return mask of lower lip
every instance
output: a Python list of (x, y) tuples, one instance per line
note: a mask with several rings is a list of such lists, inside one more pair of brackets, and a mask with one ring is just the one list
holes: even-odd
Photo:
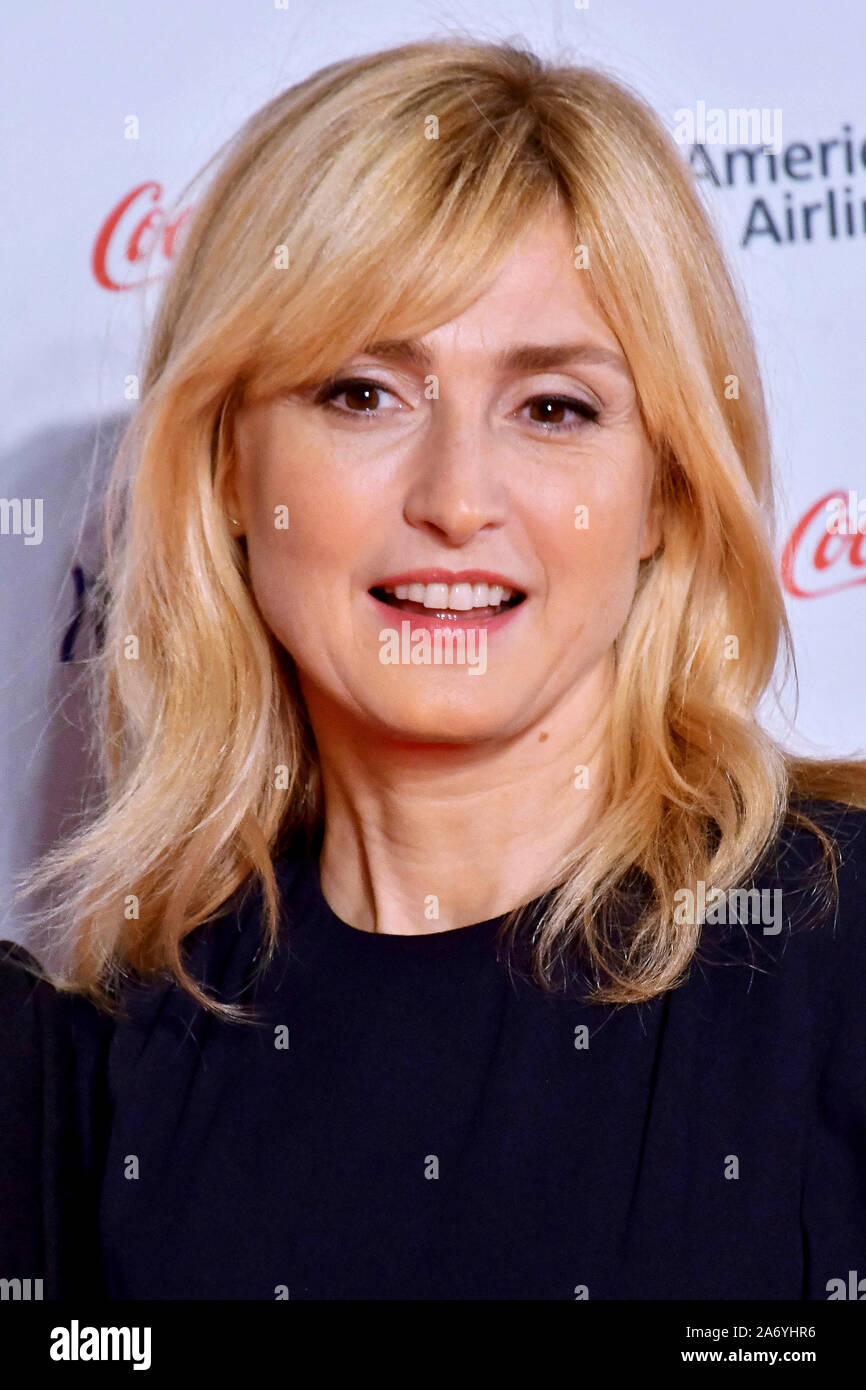
[(407, 621), (413, 629), (425, 629), (431, 631), (444, 629), (452, 631), (483, 628), (489, 632), (496, 631), (505, 626), (523, 610), (528, 600), (525, 597), (521, 603), (494, 615), (482, 618), (473, 618), (471, 609), (455, 618), (442, 618), (436, 615), (435, 610), (431, 610), (429, 614), (406, 611), (386, 603), (369, 593), (368, 596), (375, 605), (379, 616), (387, 615), (393, 627)]

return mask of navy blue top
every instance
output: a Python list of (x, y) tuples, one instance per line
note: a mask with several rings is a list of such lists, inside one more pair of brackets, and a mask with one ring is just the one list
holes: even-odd
[(758, 888), (783, 891), (782, 930), (767, 934), (761, 925), (704, 925), (701, 950), (685, 984), (643, 1005), (607, 1007), (582, 1002), (577, 967), (568, 990), (551, 996), (527, 978), (518, 949), (509, 971), (494, 938), (501, 919), (422, 936), (366, 933), (340, 921), (322, 897), (316, 859), (284, 856), (276, 864), (287, 921), (273, 965), (258, 979), (252, 972), (263, 935), (256, 893), (186, 940), (189, 968), (223, 999), (256, 1005), (256, 1026), (214, 1020), (173, 983), (133, 984), (125, 994), (131, 1017), (116, 1024), (84, 1000), (33, 982), (18, 963), (26, 954), (10, 944), (0, 970), (0, 1277), (44, 1277), (46, 1298), (91, 1291), (122, 1299), (822, 1299), (866, 1272), (866, 815), (824, 803), (820, 812), (842, 848), (839, 913), (820, 918), (807, 875), (818, 854), (814, 836), (789, 826), (752, 880)]

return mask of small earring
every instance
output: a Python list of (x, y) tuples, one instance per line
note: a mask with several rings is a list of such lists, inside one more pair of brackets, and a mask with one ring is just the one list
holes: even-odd
[(231, 517), (229, 517), (230, 522), (235, 526), (240, 526), (240, 522), (237, 520)]

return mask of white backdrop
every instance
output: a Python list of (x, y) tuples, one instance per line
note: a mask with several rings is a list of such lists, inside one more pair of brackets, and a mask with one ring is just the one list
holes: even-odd
[(93, 646), (86, 620), (75, 624), (80, 594), (99, 564), (98, 503), (114, 437), (130, 407), (125, 380), (140, 369), (142, 334), (159, 292), (159, 281), (143, 287), (141, 254), (158, 238), (156, 270), (167, 265), (177, 200), (188, 180), (255, 108), (328, 61), (411, 39), (463, 33), (492, 39), (523, 38), (542, 54), (601, 64), (645, 94), (674, 132), (680, 110), (755, 108), (780, 114), (781, 140), (776, 158), (735, 156), (705, 133), (705, 157), (684, 143), (683, 159), (698, 158), (707, 200), (750, 304), (768, 384), (781, 489), (779, 551), (800, 674), (797, 747), (847, 752), (864, 749), (866, 536), (826, 534), (824, 505), (830, 494), (854, 492), (866, 511), (863, 324), (866, 305), (866, 19), (851, 0), (731, 0), (712, 6), (669, 0), (509, 1), (441, 5), (410, 0), (218, 0), (87, 0), (76, 6), (45, 0), (8, 18), (2, 62), (6, 118), (1, 137), (5, 247), (0, 273), (5, 301), (0, 423), (0, 532), (3, 800), (0, 816), (0, 937), (18, 935), (11, 880), (75, 816), (87, 787), (79, 661)]

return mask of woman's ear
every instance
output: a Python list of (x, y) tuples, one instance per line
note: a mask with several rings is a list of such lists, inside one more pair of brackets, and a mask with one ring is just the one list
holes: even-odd
[(218, 503), (229, 521), (232, 534), (237, 537), (245, 533), (245, 522), (237, 482), (237, 462), (236, 443), (237, 405), (234, 393), (230, 393), (223, 405), (215, 437), (215, 446), (218, 451), (217, 476), (215, 480), (215, 495)]
[(227, 474), (221, 490), (223, 508), (230, 520), (239, 524), (232, 528), (239, 535), (244, 529), (244, 521), (238, 491), (236, 485), (236, 471), (233, 466)]
[(219, 504), (229, 520), (232, 534), (237, 537), (245, 533), (245, 522), (237, 482), (237, 460), (234, 444), (233, 432), (223, 443), (225, 453), (221, 475), (217, 482), (216, 493)]
[(653, 555), (662, 543), (663, 533), (664, 511), (660, 485), (660, 470), (656, 467), (648, 501), (643, 518), (640, 541), (640, 559), (646, 559)]
[(230, 466), (224, 476), (223, 481), (216, 487), (216, 497), (217, 503), (225, 516), (228, 528), (233, 538), (238, 538), (245, 534), (245, 524), (238, 491), (236, 484), (236, 472), (234, 467)]

